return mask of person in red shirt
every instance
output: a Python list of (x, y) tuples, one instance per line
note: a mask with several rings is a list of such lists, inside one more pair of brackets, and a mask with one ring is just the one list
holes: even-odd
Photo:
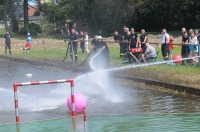
[(31, 44), (28, 39), (25, 45), (22, 49), (24, 51), (28, 51), (28, 53), (31, 48)]
[(169, 38), (169, 59), (172, 60), (172, 53), (174, 48), (172, 43), (174, 39), (171, 35)]

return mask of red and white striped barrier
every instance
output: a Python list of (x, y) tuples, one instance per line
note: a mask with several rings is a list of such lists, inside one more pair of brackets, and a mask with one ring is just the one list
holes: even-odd
[(17, 128), (17, 132), (20, 132), (20, 130), (19, 126), (20, 122), (19, 110), (17, 109), (19, 109), (18, 102), (18, 87), (21, 86), (37, 85), (48, 84), (63, 83), (70, 83), (71, 89), (71, 93), (72, 109), (72, 114), (71, 112), (72, 117), (76, 117), (75, 104), (74, 89), (74, 80), (72, 79), (68, 79), (70, 80), (57, 80), (45, 81), (31, 82), (17, 83), (13, 84), (14, 92), (14, 96), (15, 110), (16, 122)]
[(87, 132), (87, 127), (86, 116), (86, 112), (85, 108), (83, 108), (83, 112), (84, 122), (84, 132)]

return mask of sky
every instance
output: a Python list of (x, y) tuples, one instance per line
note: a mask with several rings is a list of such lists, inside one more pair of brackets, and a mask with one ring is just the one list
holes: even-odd
[(28, 3), (31, 5), (35, 5), (35, 3), (31, 2)]

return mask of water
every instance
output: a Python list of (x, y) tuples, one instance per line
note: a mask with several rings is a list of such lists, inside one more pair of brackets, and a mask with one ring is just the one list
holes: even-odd
[[(87, 113), (90, 115), (103, 115), (116, 114), (125, 115), (117, 120), (112, 117), (108, 122), (106, 121), (109, 116), (96, 118), (97, 119), (88, 119), (88, 125), (97, 123), (102, 121), (101, 130), (106, 129), (103, 127), (110, 127), (117, 130), (118, 129), (110, 126), (118, 126), (114, 124), (122, 122), (122, 124), (126, 126), (128, 122), (135, 119), (135, 115), (141, 115), (141, 119), (147, 115), (156, 120), (156, 114), (161, 114), (163, 118), (167, 115), (179, 113), (185, 114), (190, 113), (194, 113), (194, 115), (198, 115), (200, 108), (200, 99), (197, 97), (185, 96), (187, 97), (163, 93), (151, 90), (139, 89), (121, 85), (116, 79), (110, 77), (107, 71), (120, 70), (128, 67), (130, 68), (139, 66), (130, 65), (123, 68), (114, 68), (93, 72), (78, 76), (75, 79), (75, 93), (82, 93), (88, 98), (88, 104)], [(70, 113), (66, 106), (66, 101), (70, 94), (69, 84), (57, 84), (53, 85), (29, 86), (19, 88), (19, 106), (21, 122), (57, 118), (69, 117)], [(0, 62), (0, 85), (0, 124), (9, 123), (14, 123), (15, 121), (13, 96), (13, 91), (12, 84), (15, 82), (23, 82), (41, 80), (48, 80), (74, 78), (75, 75), (69, 72), (57, 71), (51, 71), (47, 69), (35, 67), (28, 65), (4, 61)], [(154, 65), (152, 64), (143, 64), (142, 66)], [(26, 76), (26, 74), (32, 74), (32, 77)], [(156, 64), (167, 63), (165, 62), (159, 62)], [(168, 120), (164, 121), (166, 122), (171, 122)], [(131, 116), (124, 116), (128, 114)], [(91, 131), (92, 126), (89, 127)], [(126, 128), (121, 129), (125, 130)]]

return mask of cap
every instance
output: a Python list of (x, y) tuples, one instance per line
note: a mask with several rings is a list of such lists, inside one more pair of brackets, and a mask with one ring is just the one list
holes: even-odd
[(103, 39), (102, 36), (98, 36), (97, 39)]

